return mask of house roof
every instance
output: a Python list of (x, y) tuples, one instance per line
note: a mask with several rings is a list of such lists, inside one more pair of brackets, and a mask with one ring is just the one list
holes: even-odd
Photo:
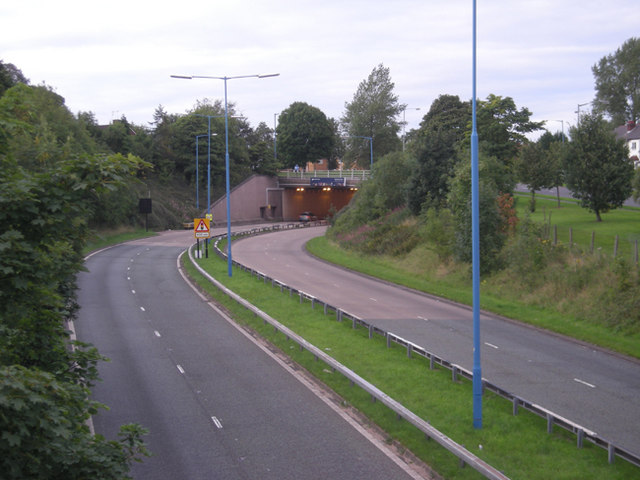
[(635, 123), (635, 125), (633, 128), (629, 129), (627, 125), (622, 125), (614, 129), (614, 131), (617, 138), (624, 139), (625, 141), (636, 140), (640, 139), (640, 123)]

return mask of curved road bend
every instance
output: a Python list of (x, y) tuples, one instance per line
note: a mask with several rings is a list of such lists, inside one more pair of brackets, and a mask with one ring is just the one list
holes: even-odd
[(93, 418), (96, 432), (115, 439), (119, 425), (136, 421), (151, 430), (146, 439), (153, 456), (132, 467), (134, 479), (272, 479), (276, 480), (305, 478), (394, 479), (424, 478), (409, 470), (394, 456), (384, 452), (299, 380), (286, 368), (220, 315), (184, 281), (177, 269), (177, 257), (192, 240), (192, 233), (177, 231), (149, 239), (127, 243), (99, 252), (86, 260), (88, 271), (79, 275), (79, 299), (81, 310), (75, 325), (78, 339), (94, 344), (112, 362), (100, 365), (101, 381), (94, 389), (94, 398), (110, 406), (110, 412), (102, 411)]
[[(487, 314), (481, 314), (482, 368), (483, 378), (529, 401), (540, 405), (595, 432), (618, 445), (640, 455), (640, 395), (640, 363), (591, 348), (569, 340)], [(471, 310), (333, 266), (314, 258), (305, 251), (304, 245), (310, 238), (323, 234), (325, 227), (313, 227), (250, 237), (234, 242), (233, 258), (282, 282), (312, 295), (425, 348), (444, 359), (470, 370), (473, 364), (473, 338)]]

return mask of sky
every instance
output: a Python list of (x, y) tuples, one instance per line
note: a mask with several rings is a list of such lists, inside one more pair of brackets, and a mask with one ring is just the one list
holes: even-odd
[[(186, 114), (198, 101), (224, 99), (224, 81), (217, 79), (177, 80), (170, 75), (226, 77), (279, 73), (279, 77), (230, 79), (226, 81), (228, 98), (255, 129), (261, 121), (273, 128), (278, 114), (296, 101), (305, 102), (322, 110), (327, 116), (340, 120), (362, 81), (380, 64), (388, 68), (400, 103), (406, 105), (404, 116), (407, 131), (417, 127), (438, 95), (458, 95), (462, 101), (472, 99), (472, 0), (267, 0), (183, 0), (170, 2), (138, 0), (99, 2), (68, 0), (3, 1), (0, 7), (0, 60), (17, 66), (33, 85), (47, 85), (63, 97), (71, 113), (93, 112), (100, 125), (124, 116), (135, 124), (149, 126), (159, 105), (171, 114)], [(546, 120), (549, 132), (565, 131), (576, 123), (578, 104), (583, 112), (595, 95), (592, 67), (604, 56), (612, 54), (629, 38), (640, 37), (640, 10), (636, 1), (575, 0), (477, 0), (477, 99), (485, 99), (491, 94), (513, 98), (518, 108), (527, 107), (535, 121)]]

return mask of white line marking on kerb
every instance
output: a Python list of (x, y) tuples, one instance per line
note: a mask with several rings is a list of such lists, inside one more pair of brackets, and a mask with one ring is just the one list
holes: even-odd
[(222, 429), (223, 428), (221, 423), (219, 419), (217, 417), (213, 416), (212, 415), (211, 419), (215, 425), (218, 429)]
[(487, 342), (483, 342), (486, 343), (484, 344), (490, 347), (495, 349), (499, 349), (499, 347), (493, 344)]
[(177, 368), (180, 373), (183, 374), (185, 373), (185, 371), (182, 366), (178, 364), (179, 365), (176, 365)]
[(576, 378), (574, 378), (574, 382), (575, 381), (581, 384), (582, 384), (591, 388), (596, 388), (596, 386), (580, 379)]

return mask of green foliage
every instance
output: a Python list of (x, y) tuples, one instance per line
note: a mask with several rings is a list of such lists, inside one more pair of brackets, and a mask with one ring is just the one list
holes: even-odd
[(347, 136), (346, 142), (349, 147), (345, 153), (344, 159), (347, 165), (352, 164), (364, 167), (370, 164), (370, 147), (369, 142), (357, 137), (368, 137), (373, 139), (373, 159), (379, 159), (389, 153), (400, 149), (401, 141), (398, 136), (400, 125), (396, 118), (402, 111), (403, 107), (398, 101), (398, 97), (394, 92), (394, 83), (392, 82), (389, 69), (380, 64), (371, 72), (368, 78), (360, 83), (352, 101), (345, 104), (345, 112), (341, 120), (343, 130)]
[(69, 480), (90, 478), (115, 479), (127, 478), (130, 463), (148, 455), (141, 438), (147, 431), (136, 425), (128, 425), (121, 428), (119, 441), (106, 441), (102, 436), (91, 434), (86, 424), (90, 414), (96, 413), (100, 405), (87, 400), (89, 390), (73, 383), (61, 381), (50, 373), (18, 366), (0, 367), (0, 469), (3, 479), (9, 480), (13, 479), (20, 480), (28, 478)]
[(350, 204), (338, 213), (335, 223), (335, 230), (339, 232), (348, 231), (379, 218), (392, 210), (404, 205), (406, 197), (405, 182), (410, 176), (413, 169), (413, 162), (409, 156), (400, 152), (396, 152), (386, 156), (374, 165), (373, 177), (362, 183)]
[(485, 101), (477, 102), (477, 125), (479, 136), (479, 149), (484, 155), (494, 157), (506, 166), (511, 167), (518, 153), (519, 146), (526, 141), (526, 134), (542, 129), (543, 122), (534, 122), (530, 120), (531, 112), (526, 108), (517, 109), (514, 100), (510, 97), (503, 97), (490, 94)]
[(597, 221), (601, 221), (601, 214), (622, 206), (625, 200), (631, 196), (634, 171), (633, 163), (628, 157), (628, 150), (623, 140), (616, 139), (608, 124), (600, 116), (585, 114), (580, 118), (580, 124), (571, 130), (572, 139), (565, 160), (565, 170), (567, 187), (572, 191), (572, 195), (580, 200), (581, 206), (595, 213)]
[(435, 252), (440, 260), (444, 262), (448, 261), (454, 254), (454, 220), (450, 209), (442, 209), (430, 208), (421, 214), (422, 221), (424, 222), (424, 232), (423, 236), (429, 248)]
[(447, 95), (442, 95), (433, 102), (429, 111), (425, 116), (415, 137), (410, 146), (410, 151), (416, 156), (417, 168), (410, 177), (408, 192), (408, 205), (412, 212), (417, 215), (424, 208), (444, 206), (449, 189), (449, 183), (453, 174), (460, 144), (464, 140), (466, 127), (470, 116), (470, 102), (461, 102), (457, 96)]
[(303, 167), (309, 162), (314, 163), (321, 159), (330, 159), (335, 142), (334, 132), (331, 124), (324, 113), (319, 109), (304, 102), (294, 102), (286, 109), (281, 112), (278, 120), (277, 133), (277, 154), (285, 168), (293, 168), (296, 164)]
[(140, 439), (141, 431), (137, 426), (123, 430), (124, 443), (106, 442), (102, 437), (90, 435), (84, 423), (90, 414), (95, 413), (97, 405), (87, 400), (90, 387), (97, 378), (97, 363), (104, 359), (89, 345), (69, 341), (66, 322), (74, 317), (77, 306), (75, 300), (75, 276), (83, 267), (82, 250), (89, 234), (88, 223), (92, 199), (121, 186), (147, 164), (132, 155), (65, 155), (36, 164), (38, 169), (25, 168), (11, 156), (0, 156), (0, 310), (0, 462), (3, 478), (123, 478), (133, 458), (144, 451)]
[[(500, 210), (497, 199), (499, 191), (496, 185), (501, 183), (504, 170), (496, 158), (480, 158), (479, 200), (480, 264), (481, 273), (486, 273), (498, 268), (499, 254), (506, 240), (505, 225), (505, 219)], [(453, 214), (455, 239), (454, 256), (460, 262), (470, 263), (472, 258), (472, 249), (471, 182), (471, 170), (469, 164), (461, 162), (456, 169), (456, 173), (451, 183), (448, 204)]]
[(603, 57), (592, 69), (595, 81), (596, 96), (594, 102), (595, 109), (599, 112), (606, 112), (611, 118), (615, 125), (622, 125), (628, 120), (637, 120), (640, 116), (640, 90), (637, 84), (640, 77), (640, 38), (632, 37), (623, 43), (621, 47), (617, 49), (615, 53)]

